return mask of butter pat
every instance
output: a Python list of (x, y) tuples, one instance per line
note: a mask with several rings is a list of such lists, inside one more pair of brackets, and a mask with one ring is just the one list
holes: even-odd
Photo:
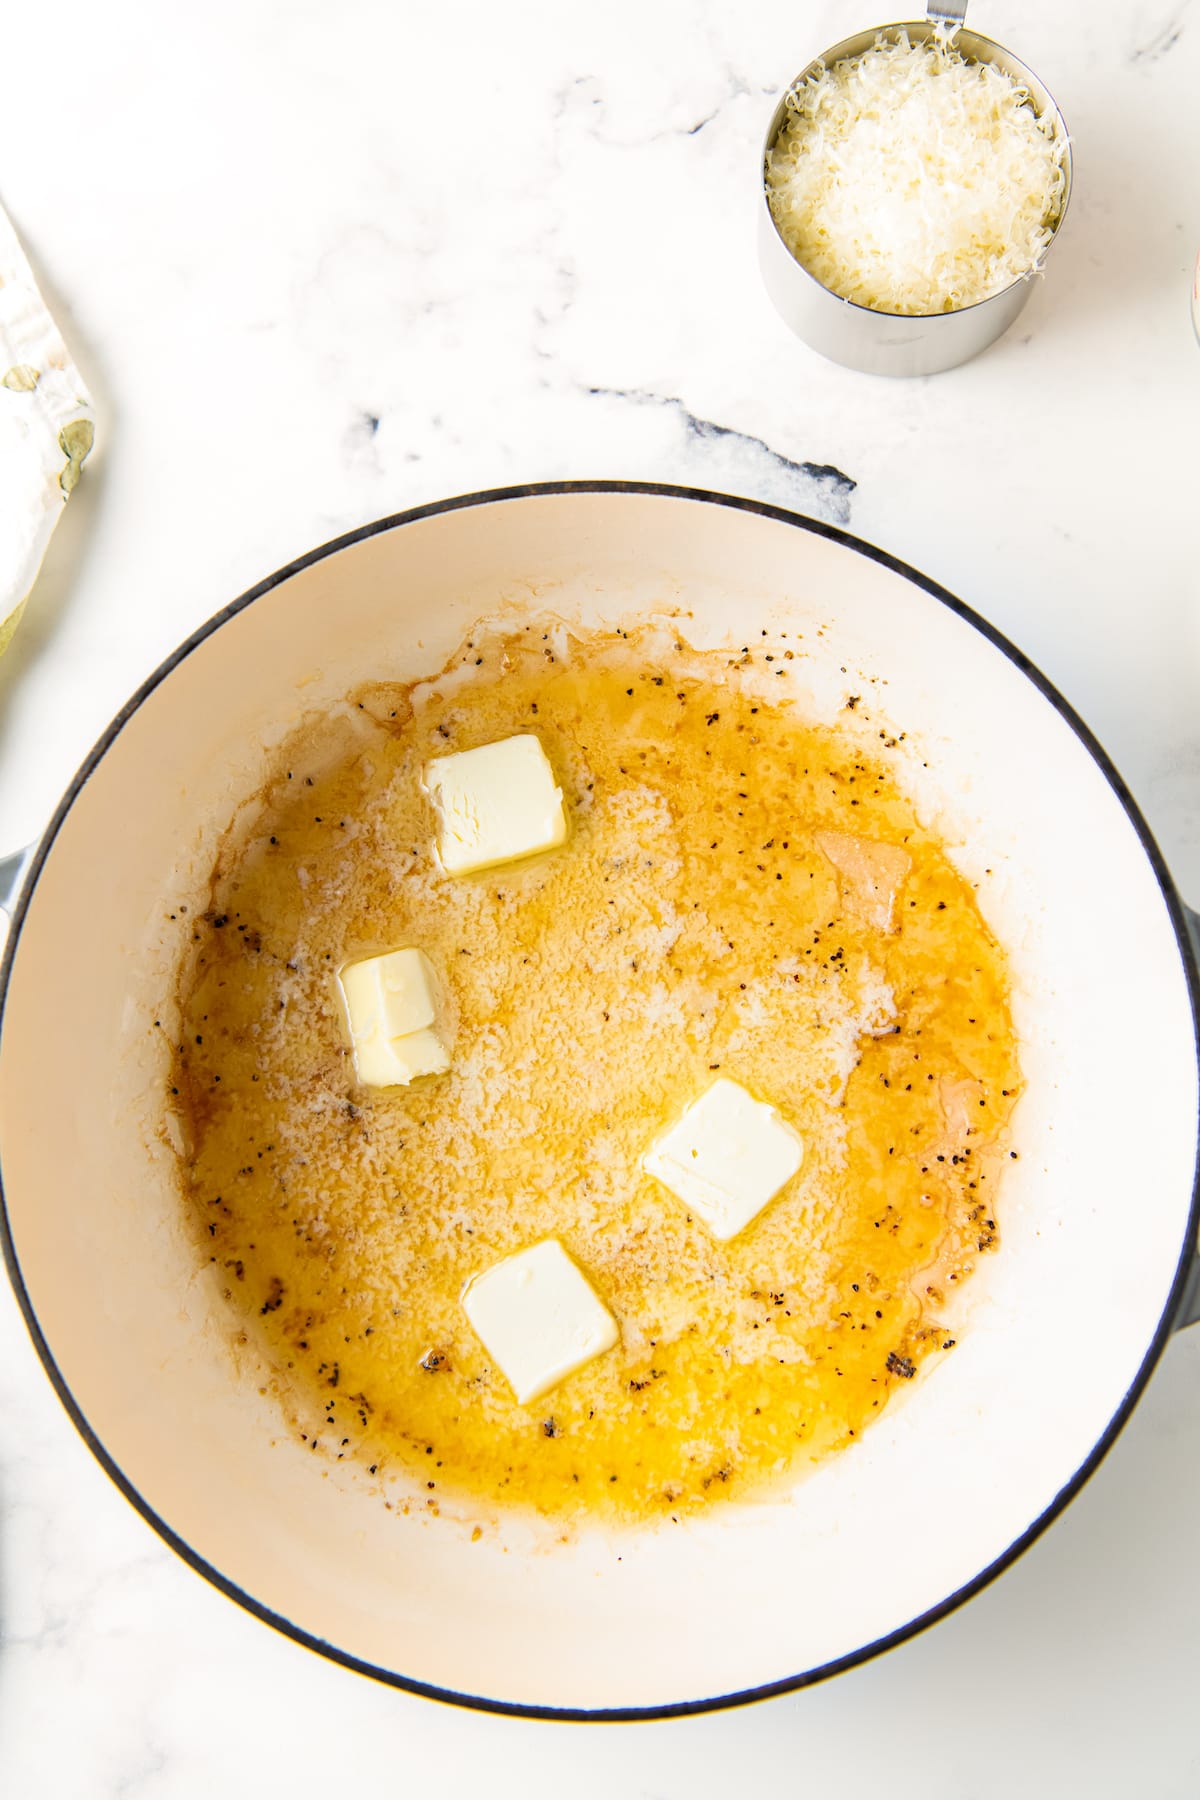
[(449, 1066), (449, 1056), (435, 1028), (437, 1005), (435, 979), (430, 963), (421, 950), (409, 946), (345, 966), (339, 976), (352, 1042), (356, 1071), (361, 1084), (377, 1087), (406, 1085), (420, 1075), (444, 1072)]
[(568, 834), (562, 795), (538, 737), (521, 734), (475, 749), (438, 758), (426, 765), (424, 787), (436, 809), (438, 820), (438, 855), (447, 874), (462, 874), (515, 861), (562, 844)]
[(573, 1372), (617, 1343), (619, 1334), (615, 1320), (593, 1290), (588, 1280), (555, 1239), (548, 1239), (506, 1259), (469, 1281), (462, 1300), (470, 1323), (508, 1381), (521, 1405), (532, 1402)]
[(643, 1167), (702, 1219), (714, 1236), (726, 1242), (750, 1223), (803, 1164), (804, 1141), (771, 1105), (756, 1100), (735, 1081), (721, 1077), (687, 1109), (680, 1121), (659, 1138), (643, 1157)]

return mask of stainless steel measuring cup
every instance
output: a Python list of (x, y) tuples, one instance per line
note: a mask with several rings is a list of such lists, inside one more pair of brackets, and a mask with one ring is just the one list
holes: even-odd
[(967, 0), (944, 0), (930, 5), (925, 19), (865, 30), (827, 50), (800, 73), (777, 104), (766, 135), (760, 176), (759, 259), (766, 288), (778, 312), (799, 337), (830, 360), (863, 372), (891, 376), (928, 375), (963, 364), (998, 338), (1014, 321), (1031, 292), (1032, 275), (1023, 276), (989, 299), (953, 311), (921, 316), (891, 314), (871, 309), (833, 293), (797, 261), (782, 239), (767, 199), (765, 162), (788, 119), (788, 96), (821, 68), (862, 54), (878, 41), (894, 41), (903, 32), (914, 44), (953, 32), (953, 45), (967, 60), (991, 63), (1027, 89), (1040, 116), (1051, 115), (1064, 142), (1065, 189), (1053, 223), (1052, 248), (1067, 210), (1073, 178), (1070, 140), (1063, 117), (1052, 95), (1035, 74), (1005, 48), (961, 27)]

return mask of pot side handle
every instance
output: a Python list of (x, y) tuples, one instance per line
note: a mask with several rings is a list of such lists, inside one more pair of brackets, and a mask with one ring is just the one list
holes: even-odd
[[(35, 846), (31, 845), (0, 859), (0, 912), (10, 914), (32, 860)], [(1200, 1248), (1195, 1253), (1176, 1320), (1177, 1330), (1200, 1322)], [(1197, 965), (1200, 966), (1200, 914), (1185, 905), (1185, 913)]]
[(11, 913), (28, 869), (32, 861), (35, 847), (31, 845), (19, 851), (4, 857), (0, 857), (0, 911), (6, 914)]
[[(1200, 1322), (1200, 1247), (1196, 1247), (1181, 1303), (1176, 1319), (1176, 1329), (1181, 1329)], [(1200, 913), (1185, 905), (1184, 910), (1197, 968), (1200, 969)]]

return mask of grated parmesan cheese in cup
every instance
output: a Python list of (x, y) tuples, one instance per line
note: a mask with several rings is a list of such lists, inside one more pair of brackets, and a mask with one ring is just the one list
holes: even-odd
[(863, 54), (817, 70), (788, 96), (789, 119), (766, 158), (767, 197), (779, 232), (791, 254), (823, 285), (845, 299), (887, 314), (923, 315), (955, 310), (980, 302), (1036, 270), (1053, 234), (1065, 188), (1065, 140), (1050, 117), (1038, 117), (1028, 90), (993, 64), (968, 61), (941, 38), (913, 44), (903, 32), (894, 41), (880, 40)]

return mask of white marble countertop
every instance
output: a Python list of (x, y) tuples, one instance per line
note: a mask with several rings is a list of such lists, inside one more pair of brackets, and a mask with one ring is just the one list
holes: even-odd
[[(175, 643), (227, 599), (302, 550), (370, 518), (457, 491), (562, 476), (642, 477), (726, 489), (837, 518), (953, 589), (1017, 640), (1067, 693), (1117, 759), (1192, 902), (1200, 897), (1200, 589), (1196, 553), (1200, 355), (1188, 318), (1189, 272), (1200, 234), (1200, 159), (1194, 151), (1200, 15), (1189, 0), (1140, 0), (1101, 11), (1081, 1), (973, 0), (971, 23), (1025, 58), (1055, 90), (1076, 138), (1076, 199), (1046, 276), (1011, 334), (970, 366), (927, 381), (889, 384), (825, 365), (787, 336), (761, 292), (752, 245), (757, 155), (773, 94), (812, 53), (872, 21), (849, 0), (731, 7), (700, 0), (565, 8), (538, 0), (437, 9), (406, 0), (214, 0), (198, 9), (14, 0), (0, 132), (0, 188), (96, 398), (100, 438), (0, 680), (0, 849), (30, 840), (108, 716)], [(1171, 1345), (1133, 1422), (1081, 1498), (1021, 1562), (967, 1608), (906, 1647), (821, 1687), (740, 1712), (647, 1726), (552, 1726), (463, 1713), (373, 1685), (273, 1635), (179, 1564), (109, 1485), (57, 1405), (5, 1288), (0, 1294), (0, 1792), (14, 1800), (345, 1792), (681, 1797), (772, 1790), (979, 1800), (1026, 1794), (1194, 1796), (1200, 1788), (1195, 1696), (1200, 1668), (1200, 1329)], [(813, 481), (804, 464), (834, 465), (846, 482)]]

